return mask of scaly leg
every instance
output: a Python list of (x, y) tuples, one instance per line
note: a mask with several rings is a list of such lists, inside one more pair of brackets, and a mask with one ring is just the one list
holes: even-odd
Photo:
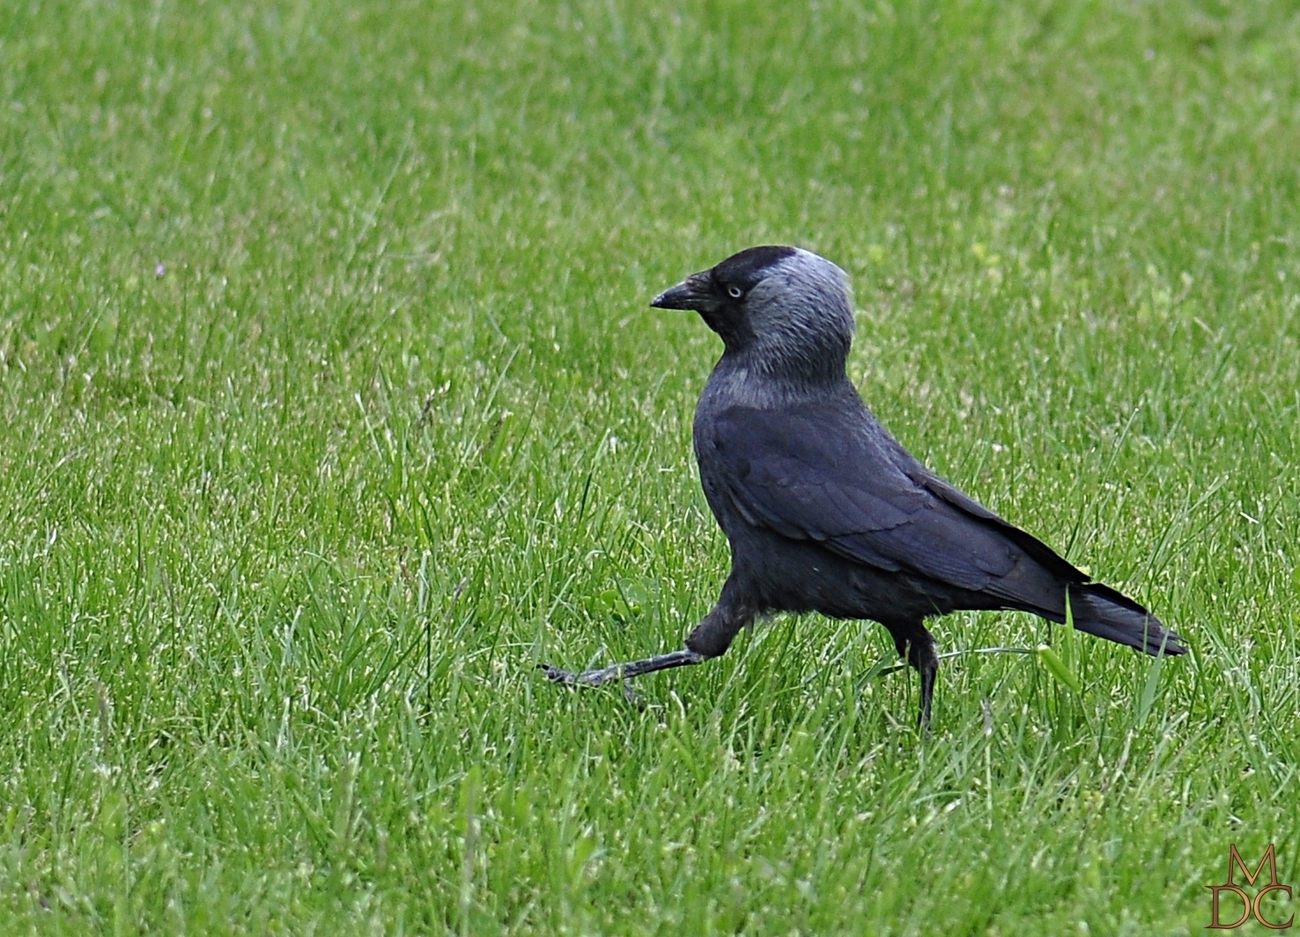
[(725, 653), (738, 631), (754, 620), (757, 613), (733, 598), (734, 587), (729, 579), (718, 602), (686, 639), (686, 648), (666, 654), (579, 673), (565, 671), (547, 664), (539, 665), (550, 680), (565, 685), (599, 686), (612, 681), (625, 680), (656, 671), (697, 664)]
[(603, 668), (577, 673), (566, 671), (547, 664), (539, 664), (550, 680), (565, 685), (599, 686), (612, 681), (629, 679), (656, 671), (701, 663), (708, 658), (694, 651), (683, 649), (666, 654), (631, 662), (616, 664)]
[(908, 661), (919, 672), (921, 687), (921, 700), (918, 727), (927, 732), (930, 726), (933, 695), (939, 663), (932, 635), (923, 627), (919, 627), (919, 634), (913, 636), (909, 646)]
[(919, 621), (894, 624), (889, 626), (899, 656), (905, 656), (910, 666), (917, 670), (920, 676), (921, 692), (920, 710), (918, 718), (918, 728), (928, 732), (931, 720), (932, 702), (939, 661), (933, 636)]

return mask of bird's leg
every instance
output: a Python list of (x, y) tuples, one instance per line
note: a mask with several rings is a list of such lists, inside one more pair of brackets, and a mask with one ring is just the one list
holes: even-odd
[(550, 680), (566, 685), (599, 686), (615, 680), (624, 680), (661, 670), (697, 664), (724, 653), (739, 630), (754, 620), (755, 612), (732, 598), (732, 583), (729, 579), (718, 602), (686, 639), (686, 648), (666, 654), (579, 673), (573, 673), (545, 664), (540, 665)]
[(546, 664), (539, 665), (550, 680), (566, 685), (600, 686), (611, 681), (630, 679), (645, 674), (661, 670), (702, 663), (707, 657), (688, 648), (637, 661), (622, 663), (578, 673), (569, 672)]
[(928, 732), (931, 717), (932, 701), (939, 661), (932, 634), (919, 622), (907, 622), (889, 627), (899, 657), (905, 657), (910, 665), (920, 673), (921, 695), (918, 728)]
[(933, 637), (929, 631), (922, 626), (918, 626), (916, 632), (910, 638), (908, 650), (908, 663), (919, 671), (921, 686), (921, 697), (918, 727), (928, 733), (931, 719), (932, 701), (939, 662)]

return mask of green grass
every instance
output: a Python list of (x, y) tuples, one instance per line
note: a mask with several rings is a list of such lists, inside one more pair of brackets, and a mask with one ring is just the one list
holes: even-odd
[[(0, 932), (87, 934), (1195, 934), (1211, 921), (1207, 885), (1224, 882), (1230, 842), (1252, 863), (1275, 842), (1283, 882), (1300, 883), (1300, 71), (1300, 21), (1290, 4), (1162, 3), (644, 3), (23, 2), (0, 9)], [(850, 371), (871, 406), (919, 457), (1107, 582), (1130, 591), (1188, 638), (1191, 655), (1162, 664), (1018, 614), (953, 614), (933, 626), (943, 650), (1051, 642), (1084, 687), (1076, 694), (1031, 655), (962, 656), (941, 670), (933, 738), (917, 738), (912, 675), (866, 679), (892, 646), (879, 625), (783, 616), (743, 637), (723, 660), (642, 680), (643, 709), (613, 691), (568, 692), (544, 683), (538, 661), (576, 667), (674, 648), (716, 597), (729, 556), (698, 489), (688, 434), (695, 399), (720, 345), (695, 317), (646, 308), (654, 292), (748, 244), (777, 241), (818, 249), (851, 273), (860, 317)]]

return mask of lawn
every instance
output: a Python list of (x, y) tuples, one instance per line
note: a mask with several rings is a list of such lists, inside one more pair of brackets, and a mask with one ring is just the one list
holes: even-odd
[[(1251, 869), (1274, 843), (1281, 881), (1300, 888), (1300, 17), (1289, 3), (674, 2), (14, 1), (0, 9), (0, 926), (2, 934), (1195, 934), (1205, 929), (1234, 844)], [(547, 684), (537, 664), (583, 667), (675, 648), (715, 599), (730, 557), (701, 494), (689, 440), (693, 405), (721, 345), (695, 315), (647, 307), (661, 288), (752, 243), (798, 243), (836, 260), (854, 281), (859, 325), (849, 371), (874, 411), (920, 459), (1102, 580), (1131, 593), (1187, 638), (1190, 655), (1161, 662), (1018, 613), (953, 614), (931, 625), (943, 651), (1050, 645), (1082, 687), (1077, 692), (1036, 654), (962, 654), (941, 668), (932, 736), (917, 735), (915, 675), (878, 673), (893, 647), (880, 625), (783, 615), (743, 635), (723, 659), (642, 679), (638, 706), (616, 689), (572, 691)], [(1261, 907), (1276, 922), (1298, 909), (1275, 891)], [(1225, 893), (1221, 922), (1236, 920), (1241, 902)]]

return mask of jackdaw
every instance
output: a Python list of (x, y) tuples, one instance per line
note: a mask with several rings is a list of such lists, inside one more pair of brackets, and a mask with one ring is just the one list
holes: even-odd
[(595, 685), (722, 656), (741, 628), (774, 611), (816, 611), (836, 619), (874, 619), (890, 631), (898, 654), (921, 674), (920, 724), (928, 725), (939, 658), (924, 619), (958, 610), (1021, 609), (1058, 623), (1066, 622), (1067, 602), (1076, 629), (1153, 654), (1185, 654), (1179, 639), (1142, 605), (1080, 571), (1033, 536), (1012, 525), (927, 469), (897, 442), (866, 407), (844, 369), (854, 327), (847, 276), (837, 265), (803, 248), (761, 245), (744, 250), (656, 296), (653, 307), (696, 311), (723, 340), (725, 350), (706, 383), (695, 413), (693, 438), (704, 494), (732, 549), (732, 568), (716, 604), (687, 638), (685, 650), (577, 674), (542, 665), (552, 680), (567, 684)]

